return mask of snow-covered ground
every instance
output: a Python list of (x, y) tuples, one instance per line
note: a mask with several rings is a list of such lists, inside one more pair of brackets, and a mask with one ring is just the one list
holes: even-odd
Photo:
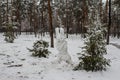
[[(105, 56), (110, 59), (111, 59), (111, 66), (106, 70), (108, 71), (96, 72), (87, 72), (82, 70), (78, 71), (73, 71), (71, 66), (63, 62), (60, 64), (53, 64), (52, 61), (53, 63), (56, 59), (55, 55), (59, 53), (58, 52), (56, 49), (57, 48), (50, 48), (48, 49), (52, 52), (47, 59), (43, 58), (32, 57), (30, 52), (26, 49), (28, 48), (32, 48), (33, 42), (37, 41), (35, 40), (40, 40), (40, 38), (35, 38), (34, 35), (22, 35), (17, 38), (14, 43), (6, 43), (4, 40), (4, 36), (1, 36), (4, 34), (0, 34), (0, 80), (119, 80), (120, 78), (120, 49), (116, 48), (115, 46), (109, 45), (107, 46), (107, 50), (108, 54)], [(83, 40), (78, 36), (74, 35), (67, 39), (68, 43), (68, 51), (72, 58), (72, 60), (75, 65), (78, 63), (78, 59), (77, 54), (78, 53), (82, 51), (81, 47), (83, 46)], [(116, 39), (111, 38), (111, 43), (113, 43), (120, 44), (120, 39)], [(43, 39), (47, 41), (49, 41), (50, 40), (48, 36), (45, 36)]]

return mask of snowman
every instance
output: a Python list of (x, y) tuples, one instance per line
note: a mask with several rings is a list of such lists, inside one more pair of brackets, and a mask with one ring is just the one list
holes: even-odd
[(58, 27), (55, 29), (56, 35), (56, 47), (58, 51), (57, 58), (57, 63), (65, 62), (72, 65), (72, 62), (71, 57), (68, 52), (67, 42), (65, 38), (64, 30), (63, 25), (60, 25), (60, 27)]

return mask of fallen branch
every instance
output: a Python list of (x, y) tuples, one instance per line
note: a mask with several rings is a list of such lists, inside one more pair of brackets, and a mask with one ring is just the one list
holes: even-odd
[(20, 67), (24, 65), (20, 64), (17, 64), (19, 65), (11, 65), (7, 67)]

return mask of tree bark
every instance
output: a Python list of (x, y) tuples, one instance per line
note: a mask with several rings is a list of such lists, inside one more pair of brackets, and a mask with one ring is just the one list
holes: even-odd
[(53, 31), (52, 18), (52, 12), (50, 2), (50, 0), (48, 0), (48, 7), (49, 19), (49, 24), (50, 30), (49, 28), (50, 32), (51, 42), (51, 47), (55, 48), (54, 47), (54, 42), (53, 35)]
[(33, 22), (34, 26), (34, 31), (35, 37), (37, 37), (37, 33), (36, 22), (36, 16), (35, 9), (36, 5), (35, 4), (35, 0), (34, 1), (34, 24)]
[(111, 21), (111, 0), (109, 0), (109, 21), (108, 26), (107, 39), (107, 46), (109, 44), (110, 38), (109, 40), (110, 33)]
[(65, 22), (66, 26), (65, 24), (67, 32), (66, 33), (66, 38), (68, 38), (69, 29), (68, 22), (68, 8), (67, 7), (68, 3), (67, 5), (68, 1), (66, 0), (66, 12), (65, 10), (66, 17), (66, 21)]
[(7, 19), (6, 17), (7, 20), (6, 20), (8, 24), (8, 0), (7, 1), (7, 11), (6, 15)]

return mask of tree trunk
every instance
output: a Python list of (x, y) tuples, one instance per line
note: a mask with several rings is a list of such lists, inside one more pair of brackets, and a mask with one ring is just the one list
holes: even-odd
[(54, 47), (54, 42), (53, 35), (53, 31), (52, 18), (52, 12), (50, 2), (50, 0), (48, 0), (48, 7), (49, 19), (49, 24), (50, 30), (49, 28), (50, 32), (51, 42), (51, 47)]
[(43, 0), (42, 11), (41, 16), (42, 14), (41, 19), (41, 23), (42, 21), (41, 25), (42, 23), (41, 31), (42, 29), (41, 36), (44, 36), (45, 30), (44, 32), (45, 27), (44, 18), (43, 13), (44, 15), (44, 4), (45, 6), (44, 2)]
[(69, 29), (68, 22), (68, 14), (67, 10), (68, 12), (67, 7), (68, 3), (67, 5), (67, 0), (66, 1), (66, 12), (65, 10), (66, 16), (66, 21), (65, 22), (66, 26), (65, 24), (66, 28), (66, 31), (67, 29), (66, 34), (66, 38), (68, 38)]
[(6, 20), (8, 24), (8, 0), (7, 1), (7, 11), (6, 15), (7, 19), (6, 17), (7, 20)]
[(109, 44), (109, 39), (110, 33), (111, 21), (111, 0), (109, 0), (109, 22), (108, 26), (107, 39), (107, 44)]
[(35, 0), (34, 1), (34, 24), (33, 22), (34, 26), (34, 33), (36, 38), (37, 36), (37, 32), (36, 29), (37, 31), (36, 26), (36, 18), (35, 7)]
[(101, 22), (102, 20), (102, 14), (103, 14), (102, 10), (103, 12), (102, 7), (102, 0), (100, 0), (99, 7), (99, 11), (100, 15), (99, 15)]
[[(2, 25), (2, 21), (1, 12), (1, 7), (0, 10), (0, 29)], [(0, 4), (1, 6), (1, 2), (0, 0)]]

